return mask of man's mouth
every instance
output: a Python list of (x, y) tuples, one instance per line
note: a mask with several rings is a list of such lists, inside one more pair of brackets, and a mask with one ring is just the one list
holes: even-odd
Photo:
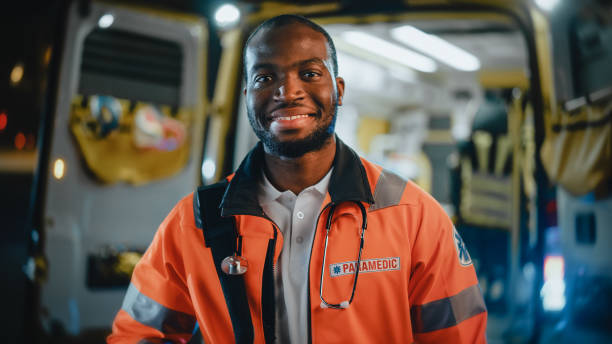
[(296, 110), (298, 109), (283, 109), (271, 112), (267, 117), (267, 121), (272, 131), (295, 131), (310, 126), (312, 119), (316, 117), (314, 113), (308, 113), (306, 109)]
[(285, 116), (272, 117), (271, 119), (272, 121), (276, 121), (281, 120), (286, 121), (297, 120), (295, 119), (305, 118), (310, 116), (312, 115), (306, 114), (301, 114), (297, 115)]

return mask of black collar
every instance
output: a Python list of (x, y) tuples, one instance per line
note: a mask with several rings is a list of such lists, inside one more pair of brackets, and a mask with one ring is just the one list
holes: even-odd
[[(259, 180), (263, 169), (264, 154), (263, 145), (260, 141), (249, 153), (238, 168), (233, 178), (229, 183), (220, 205), (222, 216), (241, 215), (249, 215), (264, 216), (264, 212), (260, 206), (257, 197)], [(360, 201), (372, 204), (374, 201), (365, 170), (358, 155), (336, 136), (336, 153), (333, 163), (333, 169), (328, 189), (332, 202), (336, 204), (345, 201)]]

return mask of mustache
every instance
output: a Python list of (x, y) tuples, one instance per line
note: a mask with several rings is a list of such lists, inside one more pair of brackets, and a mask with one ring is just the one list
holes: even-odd
[[(289, 102), (284, 102), (280, 103), (267, 111), (266, 112), (266, 116), (264, 116), (265, 118), (269, 114), (273, 113), (275, 111), (285, 109), (289, 109), (299, 107), (306, 107), (306, 104), (303, 103), (298, 101), (293, 101)], [(322, 111), (321, 107), (318, 103), (313, 114), (318, 118), (322, 116)]]
[(283, 102), (272, 108), (269, 112), (272, 112), (283, 109), (299, 107), (305, 106), (303, 103), (299, 102), (291, 101), (293, 102)]

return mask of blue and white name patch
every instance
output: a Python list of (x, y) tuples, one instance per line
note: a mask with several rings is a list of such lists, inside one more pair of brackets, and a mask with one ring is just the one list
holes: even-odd
[[(400, 257), (387, 257), (385, 258), (379, 258), (364, 260), (360, 261), (359, 272), (361, 273), (400, 270)], [(347, 261), (349, 262), (335, 263), (329, 265), (331, 277), (335, 277), (355, 273), (357, 269), (357, 261)]]
[(472, 264), (472, 260), (470, 256), (466, 246), (463, 240), (456, 229), (456, 228), (453, 227), (453, 237), (457, 254), (458, 256), (459, 261), (462, 266), (468, 266)]

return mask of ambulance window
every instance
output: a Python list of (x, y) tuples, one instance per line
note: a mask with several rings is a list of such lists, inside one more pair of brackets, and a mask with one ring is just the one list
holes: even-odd
[(178, 43), (116, 29), (105, 29), (97, 28), (90, 33), (85, 40), (81, 68), (79, 87), (79, 94), (103, 94), (128, 99), (165, 104), (175, 107), (179, 106), (183, 56), (183, 52)]

